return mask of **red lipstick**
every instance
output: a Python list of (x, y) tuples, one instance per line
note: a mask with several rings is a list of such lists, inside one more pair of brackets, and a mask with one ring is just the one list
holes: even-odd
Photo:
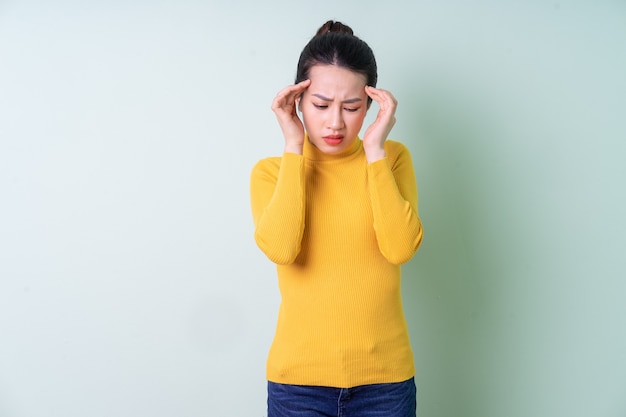
[(323, 139), (328, 145), (335, 146), (340, 144), (344, 138), (343, 135), (326, 135), (328, 136), (323, 136)]

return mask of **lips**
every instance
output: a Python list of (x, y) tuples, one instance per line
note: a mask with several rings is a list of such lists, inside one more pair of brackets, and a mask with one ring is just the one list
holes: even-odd
[(343, 139), (343, 135), (326, 135), (328, 136), (323, 136), (323, 140), (329, 145), (335, 146), (341, 143)]

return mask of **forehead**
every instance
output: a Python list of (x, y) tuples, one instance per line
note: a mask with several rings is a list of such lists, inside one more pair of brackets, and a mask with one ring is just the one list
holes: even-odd
[(329, 97), (351, 95), (359, 95), (364, 94), (364, 88), (366, 84), (366, 77), (362, 74), (334, 65), (314, 65), (309, 72), (309, 77), (311, 84), (308, 89), (311, 93), (322, 93)]

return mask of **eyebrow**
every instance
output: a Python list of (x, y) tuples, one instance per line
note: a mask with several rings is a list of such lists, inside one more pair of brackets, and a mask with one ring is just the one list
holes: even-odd
[[(342, 103), (348, 104), (353, 103), (364, 101), (362, 99), (357, 97), (358, 98), (353, 98), (342, 101)], [(334, 101), (333, 99), (322, 96), (324, 95), (314, 93), (312, 95), (324, 101), (328, 101), (330, 102)]]

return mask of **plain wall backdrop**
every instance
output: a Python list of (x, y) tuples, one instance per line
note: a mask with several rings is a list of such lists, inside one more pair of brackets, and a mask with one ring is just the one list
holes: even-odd
[(277, 91), (293, 82), (299, 52), (326, 19), (342, 20), (372, 46), (379, 63), (379, 87), (391, 90), (400, 102), (392, 138), (405, 142), (413, 154), (425, 233), (423, 247), (404, 268), (403, 297), (416, 356), (419, 417), (623, 417), (626, 413), (626, 220), (626, 4), (622, 1), (319, 1), (315, 2), (162, 0), (152, 1), (56, 1), (0, 0), (0, 417), (265, 416), (265, 359), (273, 334), (279, 298), (274, 267), (255, 246), (248, 194), (250, 169), (259, 158), (282, 153), (282, 136), (269, 106)]

